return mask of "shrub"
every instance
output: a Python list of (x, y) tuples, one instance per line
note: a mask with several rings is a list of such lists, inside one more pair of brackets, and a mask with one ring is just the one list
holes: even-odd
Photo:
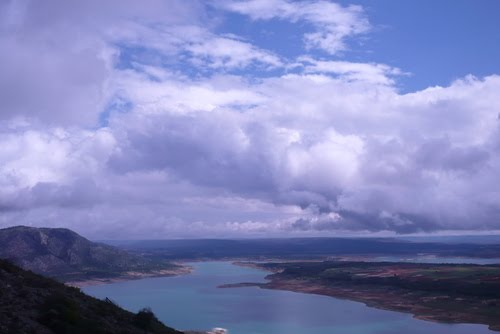
[(155, 321), (158, 321), (156, 317), (152, 311), (151, 308), (147, 307), (142, 309), (135, 315), (134, 320), (134, 324), (138, 327), (142, 329), (146, 330), (150, 329)]

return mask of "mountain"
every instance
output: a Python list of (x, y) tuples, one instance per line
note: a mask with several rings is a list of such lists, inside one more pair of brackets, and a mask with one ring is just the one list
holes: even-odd
[(90, 241), (68, 229), (60, 228), (38, 228), (22, 226), (0, 229), (0, 257), (11, 261), (25, 269), (64, 281), (73, 280), (81, 280), (97, 278), (111, 278), (135, 272), (148, 272), (175, 269), (175, 265), (159, 261), (153, 262), (136, 255), (132, 255), (125, 251), (112, 246)]
[(0, 333), (11, 334), (86, 334), (90, 333), (95, 334), (180, 334), (183, 333), (168, 327), (161, 323), (149, 309), (144, 309), (135, 314), (122, 309), (108, 299), (102, 301), (84, 294), (77, 288), (70, 287), (49, 278), (22, 269), (5, 260), (0, 260)]

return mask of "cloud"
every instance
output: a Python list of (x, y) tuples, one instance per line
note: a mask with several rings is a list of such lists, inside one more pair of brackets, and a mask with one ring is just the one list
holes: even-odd
[(241, 41), (236, 39), (219, 37), (207, 40), (206, 40), (197, 44), (191, 45), (186, 49), (199, 59), (207, 62), (209, 66), (217, 68), (220, 67), (237, 68), (245, 67), (253, 63), (259, 63), (274, 67), (279, 67), (283, 65), (279, 58), (271, 53), (256, 48), (250, 44)]
[(385, 64), (359, 63), (344, 61), (326, 61), (314, 59), (310, 57), (300, 57), (298, 66), (303, 66), (305, 73), (317, 73), (332, 74), (349, 81), (363, 81), (367, 83), (375, 84), (394, 85), (395, 83), (392, 77), (399, 76), (404, 74), (400, 69), (391, 67)]
[[(408, 233), (453, 230), (498, 231), (500, 147), (499, 108), (500, 76), (493, 75), (482, 78), (468, 76), (443, 86), (404, 94), (397, 90), (399, 76), (406, 75), (404, 70), (386, 64), (327, 59), (308, 54), (292, 60), (236, 35), (219, 32), (219, 20), (207, 17), (214, 8), (201, 2), (176, 2), (150, 1), (147, 6), (133, 2), (86, 2), (73, 7), (60, 0), (38, 5), (35, 1), (1, 3), (0, 47), (7, 51), (0, 54), (0, 202), (0, 226), (24, 224), (71, 227), (93, 238), (168, 237), (319, 235), (343, 233)], [(277, 1), (217, 2), (222, 8), (249, 16), (252, 20), (285, 20), (294, 25), (304, 23), (314, 29), (305, 36), (306, 45), (339, 54), (347, 40), (370, 29), (362, 8), (321, 1)]]
[(350, 37), (368, 32), (370, 28), (369, 22), (365, 15), (362, 7), (353, 5), (345, 7), (336, 3), (328, 1), (299, 1), (277, 0), (253, 0), (249, 1), (218, 1), (217, 3), (220, 8), (237, 13), (249, 16), (252, 20), (267, 20), (276, 19), (289, 21), (294, 23), (302, 21), (311, 25), (315, 29), (311, 32), (304, 34), (304, 42), (307, 49), (320, 49), (328, 53), (333, 55), (347, 48), (345, 40)]
[(112, 134), (106, 128), (95, 131), (79, 131), (69, 132), (61, 128), (34, 130), (25, 125), (24, 127), (5, 130), (0, 135), (0, 211), (28, 209), (35, 206), (46, 205), (78, 206), (97, 201), (99, 196), (94, 182), (101, 176), (107, 160), (116, 146), (116, 142)]
[[(470, 119), (466, 114), (477, 113), (484, 100), (490, 101), (500, 80), (495, 75), (482, 80), (470, 78), (455, 82), (449, 87), (402, 95), (383, 83), (366, 85), (364, 81), (357, 84), (341, 79), (304, 74), (271, 78), (257, 83), (239, 82), (239, 89), (257, 97), (244, 111), (223, 104), (208, 111), (199, 109), (184, 115), (167, 108), (157, 112), (146, 124), (135, 114), (125, 121), (128, 147), (112, 158), (112, 165), (149, 170), (166, 170), (199, 186), (223, 189), (247, 198), (259, 198), (280, 205), (297, 205), (308, 219), (299, 217), (293, 226), (300, 230), (363, 230), (367, 231), (390, 230), (405, 233), (454, 228), (473, 228), (480, 216), (484, 217), (481, 224), (494, 228), (494, 220), (488, 219), (483, 212), (486, 201), (469, 199), (473, 192), (477, 198), (476, 187), (487, 186), (479, 179), (492, 176), (497, 159), (492, 144), (498, 130), (495, 104), (481, 110), (490, 121), (488, 128), (481, 118)], [(452, 110), (455, 116), (453, 127), (438, 122), (443, 116), (442, 100), (451, 105), (460, 104), (468, 107)], [(197, 84), (210, 86), (216, 91), (225, 84), (223, 77)], [(340, 217), (333, 221), (319, 218), (330, 214)], [(163, 105), (176, 105), (174, 98)], [(459, 212), (454, 209), (458, 202), (463, 209)], [(315, 222), (305, 228), (307, 220)], [(497, 182), (493, 178), (488, 188)], [(316, 207), (313, 216), (309, 211)]]
[(0, 37), (0, 79), (0, 98), (2, 102), (2, 110), (0, 117), (5, 120), (18, 115), (26, 115), (54, 124), (91, 126), (96, 123), (109, 98), (107, 83), (112, 73), (119, 51), (108, 37), (108, 31), (115, 29), (129, 30), (135, 21), (158, 22), (179, 24), (188, 19), (192, 22), (195, 11), (189, 2), (171, 1), (168, 4), (162, 1), (150, 0), (138, 6), (134, 1), (109, 1), (104, 4), (94, 0), (76, 4), (70, 4), (63, 1), (51, 0), (42, 3), (31, 0), (15, 1), (3, 1), (0, 5)]
[[(119, 29), (111, 31), (107, 37), (117, 43), (127, 45), (129, 53), (137, 52), (133, 55), (135, 61), (141, 63), (151, 63), (156, 66), (158, 62), (166, 61), (173, 64), (180, 63), (184, 65), (194, 65), (199, 70), (207, 67), (203, 72), (207, 73), (214, 69), (233, 70), (240, 70), (246, 67), (252, 67), (265, 70), (277, 68), (284, 66), (282, 59), (277, 55), (269, 51), (259, 48), (238, 36), (228, 34), (218, 35), (200, 26), (187, 24), (182, 25), (172, 24), (159, 24), (153, 25), (135, 24), (134, 29), (123, 30)], [(151, 58), (151, 52), (157, 52), (159, 56)]]
[(244, 109), (261, 102), (265, 97), (258, 93), (247, 89), (244, 85), (244, 81), (236, 77), (223, 77), (219, 81), (216, 77), (209, 81), (205, 80), (194, 80), (166, 71), (159, 69), (151, 72), (151, 67), (141, 67), (138, 71), (126, 70), (116, 74), (113, 80), (116, 94), (120, 99), (133, 102), (140, 114), (158, 114), (165, 113), (165, 110), (181, 114), (203, 111), (209, 112), (221, 108), (233, 107), (239, 109)]

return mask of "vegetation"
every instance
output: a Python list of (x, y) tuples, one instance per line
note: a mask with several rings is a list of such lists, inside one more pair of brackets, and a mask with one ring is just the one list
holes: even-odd
[(429, 264), (374, 262), (326, 261), (322, 262), (268, 263), (252, 264), (257, 267), (276, 272), (268, 277), (271, 282), (260, 286), (265, 288), (280, 289), (327, 295), (360, 301), (372, 306), (399, 311), (410, 312), (423, 319), (455, 323), (474, 323), (487, 324), (491, 329), (500, 331), (500, 265)]
[(86, 295), (77, 288), (70, 287), (32, 272), (23, 270), (5, 260), (0, 260), (0, 333), (13, 334), (86, 334), (90, 333), (97, 334), (175, 334), (180, 332), (166, 326), (159, 321), (150, 309), (144, 309), (135, 314), (122, 309), (108, 299), (102, 301)]

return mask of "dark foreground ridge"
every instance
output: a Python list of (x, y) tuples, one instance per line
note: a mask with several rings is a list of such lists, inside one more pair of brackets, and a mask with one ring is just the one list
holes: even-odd
[[(254, 284), (264, 288), (286, 290), (331, 296), (359, 301), (373, 307), (409, 313), (420, 319), (452, 323), (472, 323), (488, 325), (491, 330), (500, 331), (500, 265), (428, 264), (405, 263), (333, 261), (318, 262), (272, 263), (240, 263), (274, 272), (268, 276), (270, 283)], [(235, 287), (239, 285), (226, 285), (225, 287)], [(244, 283), (240, 286), (248, 286), (250, 283)]]
[(183, 333), (163, 325), (150, 310), (145, 309), (136, 314), (123, 310), (110, 300), (102, 301), (86, 295), (76, 288), (70, 287), (56, 281), (22, 269), (4, 260), (0, 260), (0, 333), (11, 334), (144, 334), (179, 334)]
[(96, 279), (139, 278), (143, 275), (160, 276), (174, 274), (178, 271), (183, 271), (181, 267), (163, 260), (148, 260), (138, 255), (134, 255), (112, 246), (90, 241), (74, 232), (64, 228), (38, 228), (22, 226), (0, 229), (0, 258), (7, 259), (25, 269), (64, 281), (79, 281)]

